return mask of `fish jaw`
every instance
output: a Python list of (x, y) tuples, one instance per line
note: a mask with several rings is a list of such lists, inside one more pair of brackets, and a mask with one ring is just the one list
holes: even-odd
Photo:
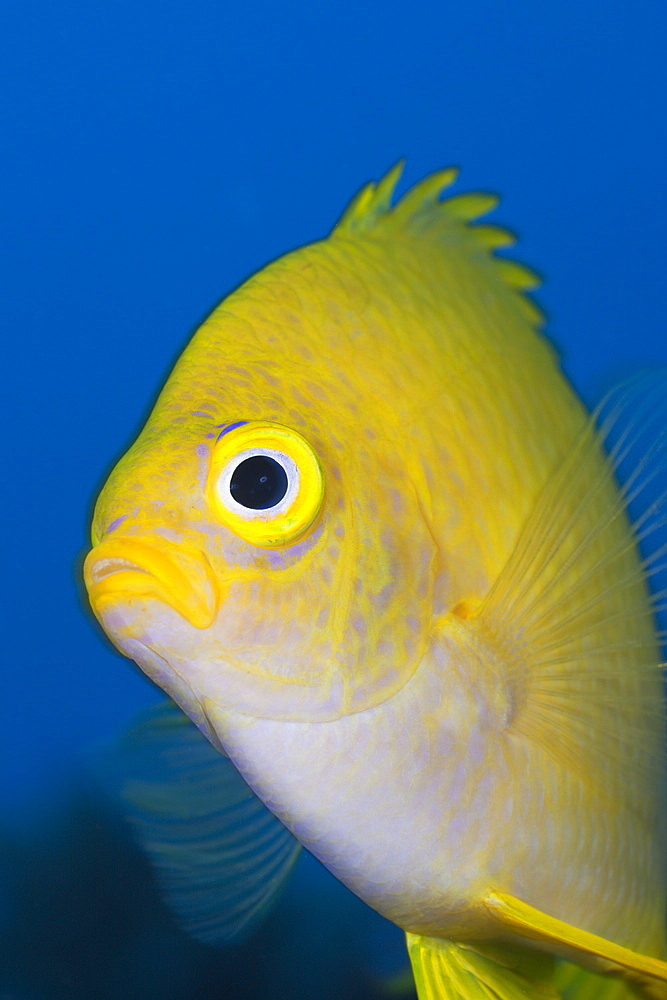
[(166, 603), (197, 629), (206, 629), (214, 623), (220, 603), (220, 587), (209, 563), (203, 551), (181, 545), (177, 546), (159, 538), (113, 537), (102, 542), (89, 553), (84, 565), (84, 578), (93, 610), (98, 618), (102, 618), (106, 604), (118, 601), (119, 597), (153, 598)]

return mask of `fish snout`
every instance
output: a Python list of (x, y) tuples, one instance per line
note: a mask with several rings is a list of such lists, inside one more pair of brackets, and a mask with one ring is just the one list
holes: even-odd
[(84, 563), (84, 578), (92, 608), (98, 619), (107, 604), (139, 598), (153, 598), (167, 604), (198, 629), (205, 629), (211, 626), (217, 615), (220, 594), (217, 579), (205, 554), (197, 548), (172, 543), (162, 538), (114, 537), (102, 541), (91, 550)]

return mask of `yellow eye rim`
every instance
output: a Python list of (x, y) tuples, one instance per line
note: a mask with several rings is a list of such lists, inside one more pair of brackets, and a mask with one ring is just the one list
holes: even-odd
[[(318, 457), (308, 442), (297, 432), (283, 425), (266, 421), (250, 421), (224, 432), (214, 447), (206, 488), (206, 501), (219, 521), (241, 538), (250, 544), (265, 548), (285, 546), (301, 539), (314, 524), (322, 504), (324, 493), (324, 476)], [(233, 471), (241, 462), (255, 454), (263, 454), (273, 458), (284, 467), (288, 480), (288, 489), (283, 499), (273, 508), (263, 509), (244, 508), (233, 499), (227, 488)]]

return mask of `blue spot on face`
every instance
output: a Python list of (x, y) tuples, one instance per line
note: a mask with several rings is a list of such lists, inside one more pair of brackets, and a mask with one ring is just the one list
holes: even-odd
[(106, 535), (114, 530), (126, 519), (127, 515), (125, 515), (117, 518), (112, 521), (108, 526), (105, 533)]
[(217, 439), (218, 440), (223, 436), (232, 430), (240, 426), (244, 425), (249, 422), (245, 420), (241, 420), (231, 424), (225, 425), (217, 425), (223, 428), (220, 432)]

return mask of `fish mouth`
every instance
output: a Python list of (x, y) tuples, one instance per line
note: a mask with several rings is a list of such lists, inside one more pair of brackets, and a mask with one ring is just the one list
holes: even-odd
[(91, 550), (84, 563), (84, 578), (92, 608), (98, 619), (109, 604), (136, 599), (152, 598), (167, 604), (198, 629), (208, 629), (216, 617), (219, 605), (219, 588), (216, 578), (205, 554), (196, 548), (171, 543), (162, 538), (115, 537), (102, 541)]

